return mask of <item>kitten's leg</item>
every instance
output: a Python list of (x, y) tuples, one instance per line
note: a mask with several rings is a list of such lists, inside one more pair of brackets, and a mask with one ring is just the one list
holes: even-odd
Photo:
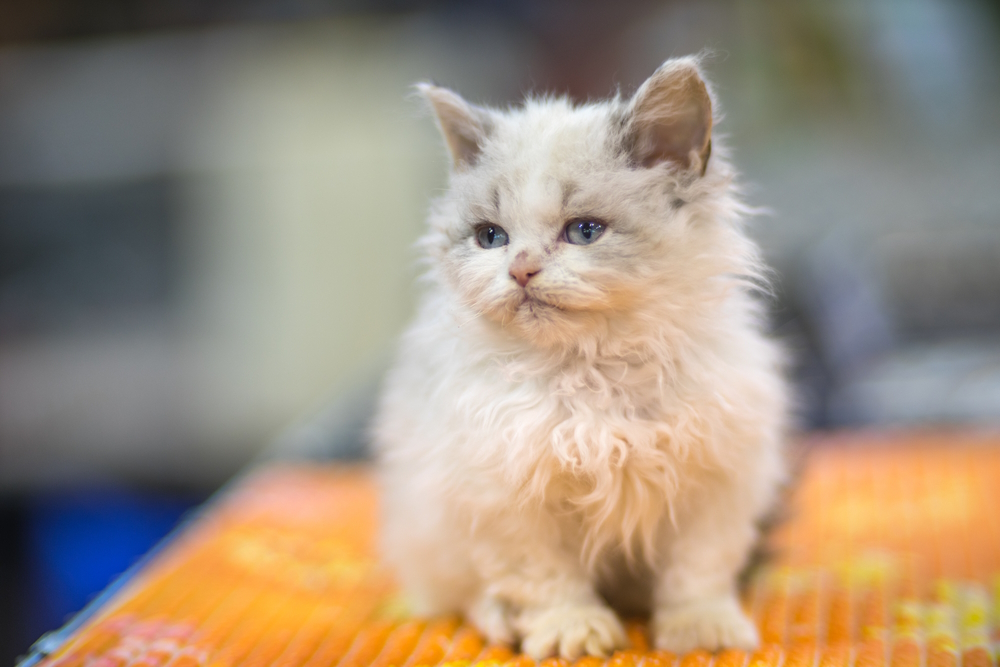
[(492, 595), (483, 593), (466, 609), (466, 614), (471, 623), (479, 629), (490, 643), (513, 644), (516, 638), (514, 627), (513, 611), (506, 602)]
[(740, 605), (737, 589), (737, 579), (756, 537), (755, 504), (747, 495), (747, 490), (731, 480), (702, 488), (686, 513), (679, 518), (676, 532), (667, 548), (665, 568), (658, 576), (654, 592), (653, 635), (656, 647), (682, 653), (698, 648), (713, 650), (724, 648), (754, 649), (759, 643), (757, 630)]
[(521, 650), (537, 660), (557, 654), (568, 659), (575, 659), (585, 654), (605, 656), (626, 644), (626, 636), (622, 626), (612, 610), (598, 596), (578, 560), (536, 532), (532, 535), (478, 544), (473, 555), (484, 582), (483, 596), (470, 607), (470, 617), (488, 636), (503, 627), (502, 618), (509, 622), (509, 626), (521, 639)]

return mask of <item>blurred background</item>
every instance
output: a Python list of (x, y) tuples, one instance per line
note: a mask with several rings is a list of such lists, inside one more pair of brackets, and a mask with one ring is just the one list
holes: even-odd
[(60, 625), (232, 475), (262, 454), (360, 456), (364, 423), (380, 372), (415, 301), (413, 250), (429, 200), (445, 183), (446, 159), (432, 122), (411, 95), (411, 83), (430, 78), (481, 102), (507, 105), (529, 91), (558, 91), (582, 100), (633, 89), (667, 57), (712, 49), (708, 67), (726, 116), (718, 130), (728, 136), (751, 203), (768, 209), (752, 226), (777, 274), (772, 327), (792, 348), (800, 424), (803, 429), (1000, 424), (1000, 2), (981, 0), (471, 0), (466, 2), (421, 0), (4, 0), (0, 5), (0, 661), (8, 664), (42, 633)]

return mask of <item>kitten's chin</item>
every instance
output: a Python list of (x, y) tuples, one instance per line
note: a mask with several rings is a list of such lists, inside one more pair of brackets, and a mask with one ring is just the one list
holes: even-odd
[(565, 309), (553, 303), (528, 295), (524, 295), (521, 300), (517, 308), (517, 312), (522, 314), (526, 317), (537, 320), (538, 319), (551, 317), (555, 314), (565, 312)]
[(593, 314), (583, 310), (571, 309), (534, 297), (524, 295), (511, 315), (499, 323), (507, 331), (536, 345), (547, 347), (568, 345), (590, 329), (594, 319)]
[(578, 341), (599, 326), (602, 319), (601, 309), (588, 308), (586, 304), (557, 302), (555, 298), (549, 299), (546, 295), (532, 294), (522, 290), (506, 294), (503, 298), (482, 299), (482, 294), (474, 295), (466, 304), (484, 319), (496, 326), (508, 336), (542, 347), (562, 347)]

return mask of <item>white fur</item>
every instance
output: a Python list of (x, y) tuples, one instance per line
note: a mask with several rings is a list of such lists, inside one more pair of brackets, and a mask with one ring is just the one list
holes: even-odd
[[(763, 272), (756, 248), (743, 231), (745, 208), (736, 196), (732, 171), (717, 144), (704, 172), (692, 152), (692, 170), (667, 162), (637, 167), (620, 148), (634, 98), (574, 106), (563, 99), (543, 98), (506, 111), (475, 109), (479, 125), (465, 133), (480, 145), (474, 161), (456, 163), (448, 193), (435, 204), (422, 245), (428, 260), (427, 291), (388, 377), (374, 431), (383, 488), (384, 550), (421, 613), (464, 612), (493, 641), (515, 641), (533, 656), (604, 654), (625, 643), (625, 635), (605, 599), (623, 609), (652, 611), (655, 643), (671, 650), (756, 645), (756, 632), (737, 604), (735, 580), (756, 538), (755, 523), (773, 502), (784, 472), (781, 444), (787, 404), (777, 348), (761, 334), (761, 309), (754, 294)], [(590, 215), (609, 222), (603, 236), (592, 245), (576, 246), (559, 239), (567, 219)], [(482, 220), (498, 224), (509, 232), (510, 245), (492, 249), (479, 248), (472, 228)], [(542, 271), (522, 289), (507, 272), (518, 256), (537, 262)], [(697, 68), (695, 60), (665, 64)]]

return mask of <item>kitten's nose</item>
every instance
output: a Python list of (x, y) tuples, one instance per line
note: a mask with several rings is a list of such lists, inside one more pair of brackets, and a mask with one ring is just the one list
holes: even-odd
[(516, 256), (509, 269), (510, 276), (522, 287), (526, 286), (530, 279), (538, 274), (541, 270), (540, 264), (535, 260), (528, 257), (523, 251)]

